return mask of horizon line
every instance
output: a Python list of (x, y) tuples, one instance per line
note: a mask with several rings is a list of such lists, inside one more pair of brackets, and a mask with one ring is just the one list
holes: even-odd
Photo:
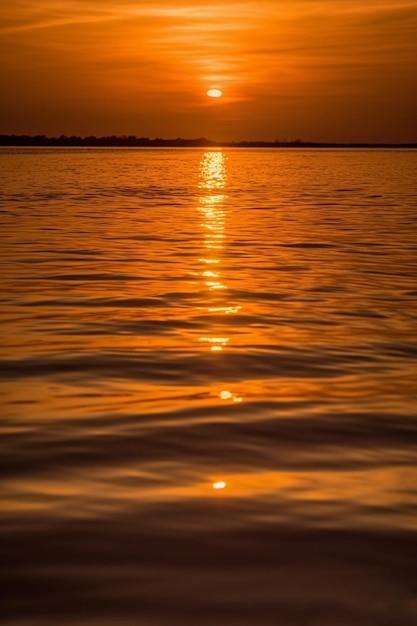
[(190, 139), (180, 137), (174, 138), (160, 138), (138, 137), (134, 135), (112, 135), (96, 136), (60, 135), (59, 137), (42, 135), (14, 134), (0, 134), (0, 146), (57, 147), (183, 147), (296, 147), (373, 148), (390, 148), (417, 148), (417, 142), (342, 142), (314, 141), (298, 139), (292, 140), (248, 140), (226, 141), (215, 141), (202, 137)]

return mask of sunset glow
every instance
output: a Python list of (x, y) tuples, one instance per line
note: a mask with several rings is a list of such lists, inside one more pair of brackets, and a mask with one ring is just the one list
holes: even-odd
[[(417, 2), (412, 0), (372, 0), (367, 3), (350, 0), (259, 1), (203, 0), (199, 3), (172, 0), (107, 2), (96, 0), (3, 0), (0, 9), (0, 55), (2, 94), (0, 106), (0, 133), (104, 135), (108, 134), (159, 137), (207, 137), (215, 140), (294, 139), (333, 141), (416, 141), (417, 91), (413, 77), (417, 55)], [(218, 99), (221, 107), (210, 106), (208, 101)]]

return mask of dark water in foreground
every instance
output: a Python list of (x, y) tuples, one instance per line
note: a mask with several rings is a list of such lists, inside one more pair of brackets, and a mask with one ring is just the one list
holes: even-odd
[[(187, 150), (1, 149), (0, 158), (1, 329), (2, 491), (3, 611), (6, 625), (149, 626), (414, 626), (417, 622), (417, 305), (417, 152), (388, 150)], [(227, 482), (225, 490), (213, 490), (213, 481)]]

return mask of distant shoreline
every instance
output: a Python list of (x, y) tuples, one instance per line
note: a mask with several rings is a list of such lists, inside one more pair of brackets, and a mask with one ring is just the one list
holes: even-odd
[(17, 147), (100, 147), (191, 147), (248, 148), (401, 148), (408, 149), (417, 148), (417, 143), (363, 143), (357, 142), (351, 143), (315, 142), (299, 140), (287, 141), (248, 141), (216, 142), (205, 138), (189, 139), (180, 138), (170, 139), (129, 136), (104, 136), (100, 137), (90, 136), (86, 137), (72, 136), (48, 137), (44, 135), (0, 135), (0, 146)]

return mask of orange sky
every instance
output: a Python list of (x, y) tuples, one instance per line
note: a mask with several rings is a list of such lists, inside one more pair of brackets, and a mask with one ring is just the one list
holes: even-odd
[[(0, 63), (2, 94), (0, 101), (0, 133), (61, 135), (126, 134), (154, 137), (206, 137), (217, 140), (292, 139), (327, 141), (417, 142), (417, 1), (399, 0), (196, 0), (2, 0), (0, 7)], [(206, 91), (211, 87), (223, 89), (224, 97), (217, 100), (207, 98)]]

